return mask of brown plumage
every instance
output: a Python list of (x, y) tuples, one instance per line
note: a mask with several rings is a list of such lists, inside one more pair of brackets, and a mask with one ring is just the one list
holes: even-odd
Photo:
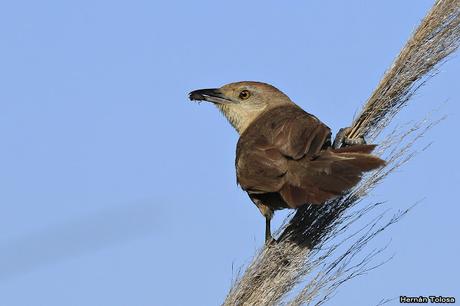
[(190, 99), (211, 101), (216, 104), (240, 134), (237, 148), (235, 164), (238, 182), (266, 218), (266, 239), (270, 240), (270, 220), (275, 210), (286, 208), (297, 208), (306, 204), (322, 204), (329, 200), (342, 194), (359, 182), (364, 172), (372, 170), (384, 165), (384, 161), (370, 154), (376, 145), (359, 144), (347, 147), (331, 148), (331, 131), (325, 124), (293, 103), (285, 94), (270, 85), (256, 82), (240, 82), (226, 85), (219, 89), (210, 89), (194, 91), (190, 95)]

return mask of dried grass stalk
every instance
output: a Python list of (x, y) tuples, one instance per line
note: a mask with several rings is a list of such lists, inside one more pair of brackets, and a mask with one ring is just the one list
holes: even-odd
[[(410, 150), (413, 143), (435, 123), (425, 120), (405, 131), (396, 130), (389, 134), (379, 146), (380, 152), (388, 162), (386, 166), (368, 176), (356, 187), (345, 195), (319, 207), (307, 206), (298, 209), (294, 216), (282, 227), (278, 243), (264, 248), (257, 254), (241, 276), (236, 280), (226, 298), (223, 305), (270, 305), (279, 304), (298, 305), (315, 303), (315, 305), (323, 304), (332, 296), (336, 288), (346, 281), (369, 271), (379, 265), (370, 266), (371, 260), (385, 248), (372, 251), (361, 259), (357, 256), (370, 240), (405, 215), (408, 210), (397, 213), (385, 221), (386, 212), (381, 213), (355, 233), (349, 235), (351, 225), (379, 207), (381, 203), (369, 204), (359, 209), (355, 206), (385, 177), (395, 169), (407, 162), (413, 155)], [(460, 0), (438, 0), (420, 24), (381, 81), (353, 123), (349, 137), (365, 136), (370, 141), (378, 136), (400, 109), (405, 106), (415, 91), (427, 81), (435, 72), (435, 68), (457, 49), (460, 41)], [(348, 234), (343, 240), (337, 242), (338, 238)]]
[(460, 29), (460, 0), (438, 0), (408, 41), (390, 68), (385, 74), (376, 89), (366, 103), (358, 117), (354, 121), (349, 136), (353, 138), (363, 135), (373, 139), (378, 135), (394, 116), (408, 101), (416, 90), (431, 76), (436, 73), (432, 70), (457, 49), (459, 45)]

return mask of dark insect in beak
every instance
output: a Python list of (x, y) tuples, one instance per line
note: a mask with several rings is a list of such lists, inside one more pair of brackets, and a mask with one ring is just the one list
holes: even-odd
[(189, 93), (189, 99), (192, 101), (206, 101), (219, 104), (226, 104), (235, 103), (235, 102), (228, 98), (218, 89), (199, 89), (201, 90), (196, 90)]

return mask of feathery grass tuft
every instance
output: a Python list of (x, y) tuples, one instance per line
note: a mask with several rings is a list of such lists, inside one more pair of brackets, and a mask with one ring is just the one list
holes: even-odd
[[(320, 305), (329, 300), (340, 285), (353, 278), (368, 272), (382, 264), (374, 264), (374, 260), (386, 247), (374, 250), (365, 255), (360, 255), (370, 240), (402, 218), (411, 208), (399, 212), (391, 216), (385, 211), (380, 213), (353, 234), (349, 231), (356, 222), (376, 211), (383, 203), (359, 205), (369, 192), (387, 176), (413, 157), (412, 145), (429, 129), (436, 123), (429, 120), (424, 120), (405, 130), (396, 130), (388, 134), (380, 144), (378, 154), (387, 160), (387, 165), (365, 177), (360, 184), (346, 194), (321, 206), (305, 206), (297, 210), (293, 217), (288, 219), (280, 231), (278, 238), (279, 242), (263, 248), (253, 259), (242, 275), (235, 281), (223, 305), (272, 305), (276, 304), (295, 305), (311, 304)], [(458, 48), (460, 40), (460, 0), (437, 0), (384, 76), (356, 119), (348, 136), (352, 138), (362, 136), (371, 141), (375, 140), (398, 112), (405, 106), (416, 91), (436, 73), (436, 68), (451, 54)]]

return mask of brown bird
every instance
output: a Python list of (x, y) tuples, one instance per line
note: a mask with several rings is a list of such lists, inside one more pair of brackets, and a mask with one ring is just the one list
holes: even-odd
[(238, 184), (247, 192), (250, 198), (266, 219), (266, 242), (271, 241), (270, 222), (275, 210), (287, 208), (295, 209), (306, 204), (314, 204), (319, 205), (342, 194), (359, 182), (363, 173), (383, 166), (386, 162), (371, 154), (376, 145), (366, 145), (363, 139), (348, 139), (345, 135), (349, 129), (342, 129), (337, 135), (333, 144), (331, 144), (331, 130), (316, 117), (306, 112), (293, 102), (283, 92), (268, 84), (257, 82), (238, 82), (229, 84), (217, 89), (203, 89), (194, 91), (189, 94), (190, 100), (209, 101), (216, 105), (240, 135), (237, 146), (235, 166)]

